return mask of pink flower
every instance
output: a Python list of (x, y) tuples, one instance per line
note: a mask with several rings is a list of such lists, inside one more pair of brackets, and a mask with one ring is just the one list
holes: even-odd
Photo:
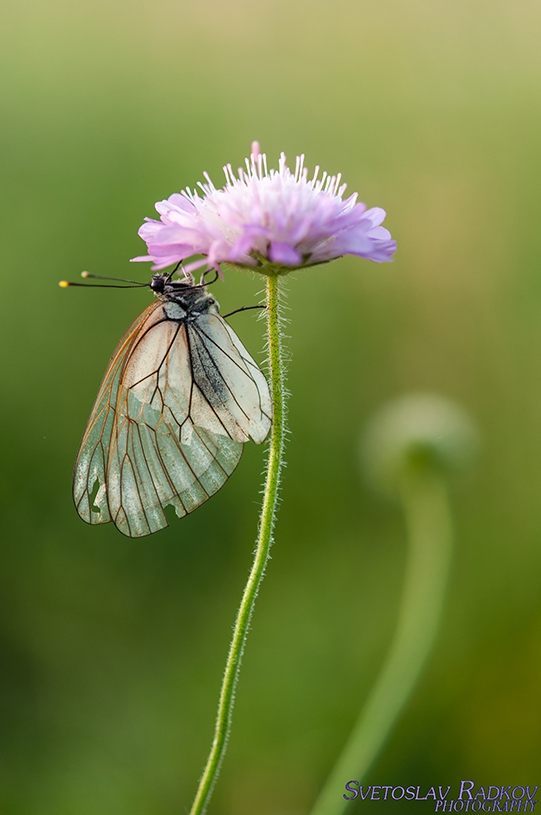
[(148, 246), (148, 255), (133, 258), (134, 261), (153, 261), (153, 270), (159, 270), (194, 256), (203, 255), (184, 267), (188, 272), (205, 265), (220, 270), (219, 264), (225, 262), (252, 268), (262, 272), (280, 272), (327, 262), (348, 253), (380, 262), (391, 260), (396, 248), (388, 230), (381, 226), (386, 212), (380, 208), (367, 209), (363, 203), (357, 203), (357, 193), (343, 200), (346, 184), (340, 185), (341, 176), (329, 176), (325, 171), (319, 179), (319, 166), (309, 181), (303, 155), (297, 158), (294, 174), (287, 167), (285, 154), (281, 155), (278, 170), (268, 170), (266, 156), (259, 153), (259, 144), (254, 141), (250, 159), (246, 159), (246, 170), (239, 169), (236, 177), (229, 164), (224, 169), (226, 184), (217, 190), (205, 172), (206, 183), (199, 183), (201, 192), (187, 189), (155, 204), (161, 220), (147, 219), (138, 232)]

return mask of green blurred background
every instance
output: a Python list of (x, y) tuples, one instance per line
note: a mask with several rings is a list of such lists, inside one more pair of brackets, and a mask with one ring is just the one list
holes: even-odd
[[(204, 169), (220, 184), (224, 162), (239, 166), (256, 138), (274, 165), (280, 151), (339, 173), (369, 206), (383, 206), (399, 249), (393, 265), (346, 259), (289, 277), (291, 430), (275, 548), (254, 618), (240, 683), (230, 746), (210, 812), (222, 815), (301, 815), (307, 813), (381, 664), (395, 622), (406, 551), (400, 509), (374, 496), (361, 482), (357, 451), (360, 429), (383, 401), (410, 391), (432, 391), (458, 400), (481, 429), (485, 447), (476, 472), (453, 487), (458, 539), (446, 612), (434, 658), (368, 782), (384, 784), (536, 784), (541, 766), (541, 610), (539, 602), (541, 507), (541, 252), (538, 241), (541, 206), (541, 6), (533, 0), (336, 0), (209, 0), (151, 3), (119, 0), (8, 0), (3, 4), (1, 34), (2, 291), (1, 342), (3, 357), (0, 604), (2, 641), (0, 813), (8, 815), (170, 815), (187, 811), (210, 743), (218, 690), (231, 628), (254, 542), (264, 450), (248, 444), (238, 470), (221, 492), (196, 513), (150, 538), (128, 541), (112, 527), (89, 528), (78, 519), (71, 502), (71, 471), (77, 447), (109, 355), (128, 324), (149, 303), (149, 292), (60, 290), (59, 278), (77, 279), (80, 270), (147, 278), (148, 268), (127, 263), (144, 249), (136, 231), (157, 200), (199, 180)], [(256, 302), (262, 281), (234, 271), (214, 289), (224, 311)], [(255, 358), (262, 359), (263, 324), (248, 312), (231, 320)], [(411, 806), (404, 802), (384, 806), (397, 812)]]

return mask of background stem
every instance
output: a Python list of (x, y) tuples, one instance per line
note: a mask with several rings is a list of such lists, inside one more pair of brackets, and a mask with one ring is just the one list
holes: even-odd
[(349, 802), (344, 799), (345, 784), (352, 779), (362, 782), (386, 740), (415, 686), (435, 640), (441, 615), (450, 560), (452, 539), (452, 525), (445, 485), (442, 477), (433, 472), (418, 474), (410, 474), (403, 481), (401, 495), (409, 541), (409, 550), (401, 606), (397, 628), (383, 667), (349, 739), (312, 811), (312, 815), (340, 815), (349, 809)]
[(227, 745), (230, 730), (235, 691), (248, 629), (259, 587), (263, 578), (271, 544), (283, 458), (285, 414), (284, 373), (283, 365), (282, 340), (280, 328), (280, 276), (267, 276), (267, 301), (266, 306), (269, 377), (272, 401), (272, 427), (262, 509), (259, 524), (259, 530), (253, 565), (245, 588), (237, 616), (224, 674), (217, 713), (213, 743), (190, 814), (201, 815), (205, 812), (218, 776)]

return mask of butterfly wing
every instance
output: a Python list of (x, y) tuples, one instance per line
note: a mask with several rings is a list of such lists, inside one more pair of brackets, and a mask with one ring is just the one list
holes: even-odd
[[(146, 310), (121, 341), (109, 365), (85, 433), (75, 470), (74, 497), (79, 514), (88, 523), (104, 523), (112, 520), (120, 531), (131, 537), (145, 536), (168, 525), (164, 509), (171, 504), (179, 517), (193, 511), (218, 490), (234, 470), (242, 453), (243, 442), (250, 438), (259, 443), (266, 437), (270, 426), (270, 399), (265, 378), (233, 332), (218, 314), (203, 315), (193, 322), (185, 324), (167, 319), (159, 301)], [(99, 487), (92, 506), (91, 494), (97, 481)]]
[[(208, 313), (188, 326), (188, 332), (193, 379), (202, 398), (222, 427), (222, 432), (243, 443), (250, 439), (256, 443), (262, 443), (268, 434), (271, 422), (271, 402), (266, 379), (233, 330), (218, 314)], [(196, 423), (200, 426), (206, 426), (202, 416)]]
[[(134, 322), (120, 340), (109, 362), (84, 433), (74, 469), (73, 492), (74, 502), (78, 513), (83, 520), (91, 524), (107, 523), (111, 521), (106, 498), (106, 477), (108, 462), (110, 441), (115, 422), (115, 413), (119, 386), (125, 360), (137, 341), (141, 328), (154, 313), (160, 304), (156, 302), (147, 308)], [(99, 488), (93, 500), (92, 495), (96, 484)]]

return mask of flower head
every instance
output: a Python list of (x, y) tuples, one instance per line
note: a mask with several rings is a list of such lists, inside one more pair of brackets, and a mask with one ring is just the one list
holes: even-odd
[(278, 273), (326, 262), (349, 253), (379, 262), (392, 260), (396, 245), (387, 229), (381, 227), (386, 212), (380, 208), (367, 209), (363, 203), (357, 203), (357, 193), (343, 200), (346, 185), (341, 183), (341, 176), (329, 176), (325, 171), (320, 178), (318, 166), (309, 180), (303, 156), (297, 157), (294, 173), (288, 168), (285, 155), (281, 155), (278, 169), (268, 170), (266, 156), (260, 153), (258, 142), (253, 142), (250, 159), (246, 159), (246, 169), (239, 169), (236, 177), (230, 164), (224, 167), (226, 184), (218, 190), (205, 172), (206, 183), (199, 183), (200, 191), (187, 189), (155, 204), (161, 220), (147, 219), (138, 232), (148, 246), (148, 255), (134, 258), (134, 261), (152, 261), (155, 271), (197, 255), (203, 255), (183, 268), (188, 272), (203, 266), (220, 270), (220, 263), (225, 262), (269, 273)]

